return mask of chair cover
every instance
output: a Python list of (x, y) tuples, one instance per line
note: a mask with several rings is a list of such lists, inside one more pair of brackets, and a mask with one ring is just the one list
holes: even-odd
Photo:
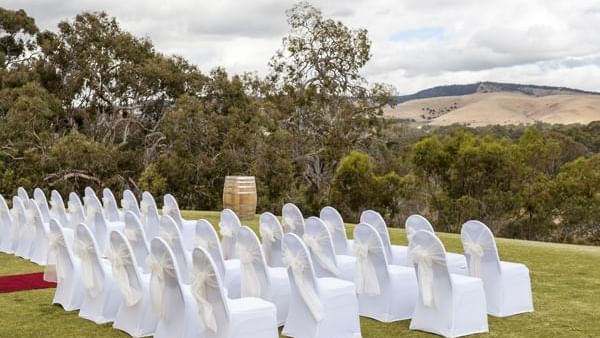
[[(421, 230), (430, 232), (435, 234), (433, 227), (429, 221), (424, 217), (420, 215), (410, 215), (405, 222), (405, 227), (407, 238), (409, 242), (416, 232)], [(446, 252), (447, 265), (450, 273), (468, 275), (467, 265), (466, 260), (464, 255), (455, 253)], [(412, 266), (412, 262), (410, 261), (410, 257), (407, 256), (406, 263), (407, 266)]]
[(224, 259), (232, 259), (237, 258), (237, 255), (235, 247), (237, 233), (241, 226), (241, 223), (237, 215), (232, 210), (228, 209), (223, 209), (220, 214), (219, 232), (222, 238), (221, 245), (223, 252)]
[(419, 294), (410, 325), (410, 329), (431, 332), (447, 337), (455, 337), (488, 331), (485, 294), (481, 279), (455, 274), (449, 274), (446, 262), (446, 253), (442, 243), (433, 233), (423, 230), (418, 230), (412, 237), (409, 247), (409, 254), (416, 270), (419, 289)]
[(303, 236), (304, 232), (304, 218), (302, 213), (296, 205), (292, 203), (288, 203), (283, 206), (282, 211), (282, 220), (281, 224), (285, 233), (291, 232), (296, 234), (301, 237)]
[(88, 201), (93, 197), (97, 198), (96, 192), (90, 187), (88, 186), (84, 188), (83, 203), (87, 214)]
[(467, 260), (470, 275), (482, 279), (485, 291), (487, 303), (487, 312), (494, 316), (503, 317), (526, 312), (534, 312), (529, 271), (526, 265), (500, 261), (494, 237), (490, 229), (480, 221), (471, 220), (463, 224), (461, 232), (461, 238)]
[(191, 252), (194, 245), (193, 241), (194, 237), (196, 221), (188, 220), (183, 219), (177, 202), (173, 195), (167, 193), (164, 197), (164, 202), (162, 211), (162, 215), (168, 215), (175, 221), (181, 232), (185, 248)]
[(371, 210), (367, 210), (362, 213), (360, 217), (360, 223), (365, 223), (374, 227), (380, 235), (385, 251), (387, 260), (389, 264), (400, 265), (407, 265), (407, 252), (408, 248), (406, 246), (394, 245), (391, 244), (388, 231), (387, 226), (382, 216), (378, 212)]
[(35, 215), (34, 211), (30, 209), (29, 204), (30, 200), (23, 201), (18, 197), (13, 199), (13, 220), (18, 220), (18, 234), (16, 239), (15, 254), (17, 256), (29, 260), (32, 245), (36, 230), (35, 221)]
[(116, 230), (122, 231), (124, 227), (124, 222), (120, 221), (114, 222), (109, 221), (107, 218), (102, 205), (94, 193), (94, 195), (90, 194), (87, 204), (87, 211), (85, 223), (92, 232), (93, 232), (100, 254), (104, 257), (107, 250), (108, 249), (109, 235), (111, 231)]
[(67, 311), (77, 310), (81, 307), (85, 293), (82, 278), (80, 260), (73, 253), (71, 242), (67, 240), (63, 227), (53, 218), (49, 224), (48, 249), (48, 258), (44, 273), (44, 280), (57, 283), (57, 287), (53, 299), (52, 304), (59, 304)]
[(46, 265), (47, 261), (48, 243), (49, 224), (43, 221), (42, 214), (35, 200), (29, 200), (29, 208), (26, 212), (28, 217), (31, 218), (27, 220), (32, 224), (34, 231), (31, 249), (29, 255), (32, 262), (41, 265)]
[(143, 274), (138, 267), (140, 263), (136, 261), (136, 257), (133, 253), (128, 241), (122, 233), (113, 230), (110, 235), (110, 249), (108, 257), (111, 262), (113, 275), (118, 288), (123, 298), (116, 315), (113, 327), (123, 331), (134, 337), (140, 337), (153, 335), (158, 321), (151, 309), (149, 288), (150, 274)]
[(314, 266), (317, 277), (335, 277), (350, 281), (354, 281), (354, 272), (356, 264), (356, 258), (348, 255), (336, 255), (334, 249), (332, 239), (327, 227), (322, 220), (316, 217), (311, 217), (306, 220), (304, 234), (302, 238), (309, 250)]
[(139, 219), (141, 216), (141, 214), (137, 199), (135, 195), (134, 195), (132, 191), (127, 189), (123, 191), (123, 197), (121, 201), (121, 206), (123, 210), (123, 213), (127, 213), (125, 212), (130, 211), (133, 212)]
[(248, 297), (258, 297), (274, 304), (277, 309), (277, 324), (283, 325), (287, 316), (289, 306), (290, 292), (290, 287), (286, 269), (282, 267), (268, 267), (265, 260), (258, 238), (252, 229), (244, 226), (239, 229), (236, 247), (241, 264), (241, 295), (243, 298)]
[(69, 193), (68, 208), (68, 215), (69, 223), (63, 226), (73, 229), (80, 223), (84, 223), (86, 220), (85, 214), (86, 210), (80, 198), (75, 192)]
[(124, 218), (124, 228), (123, 233), (128, 242), (131, 247), (134, 256), (139, 268), (145, 273), (149, 273), (149, 269), (145, 262), (149, 254), (149, 241), (146, 236), (145, 231), (138, 217), (132, 211), (126, 211)]
[(335, 278), (316, 278), (312, 262), (307, 249), (300, 237), (292, 233), (286, 233), (283, 238), (283, 260), (287, 267), (291, 290), (290, 307), (282, 334), (290, 337), (335, 338), (361, 337), (356, 291), (353, 283)]
[(17, 190), (17, 196), (24, 202), (29, 200), (30, 199), (28, 194), (24, 187), (19, 187)]
[(61, 225), (61, 226), (65, 227), (69, 226), (69, 217), (67, 213), (63, 199), (59, 192), (55, 190), (51, 190), (50, 207), (49, 211), (50, 217), (56, 219)]
[(148, 192), (144, 192), (142, 195), (142, 200), (140, 203), (140, 210), (141, 216), (140, 220), (146, 232), (147, 239), (150, 240), (158, 236), (160, 217), (158, 213), (158, 209), (155, 201), (152, 195)]
[(13, 232), (18, 230), (18, 228), (13, 226), (17, 223), (13, 224), (13, 218), (11, 215), (11, 211), (8, 207), (6, 201), (2, 195), (0, 195), (0, 252), (9, 253), (14, 253), (13, 242), (14, 237)]
[(151, 308), (153, 312), (157, 317), (158, 321), (154, 335), (155, 338), (192, 338), (201, 337), (198, 321), (198, 309), (195, 301), (191, 293), (190, 286), (183, 283), (179, 271), (179, 267), (169, 246), (162, 238), (156, 237), (151, 241), (151, 252), (147, 263), (151, 270), (150, 285), (149, 291)]
[(161, 238), (168, 244), (173, 253), (179, 268), (182, 283), (189, 284), (190, 282), (190, 276), (192, 264), (191, 259), (191, 252), (187, 251), (186, 250), (183, 243), (182, 235), (175, 221), (170, 216), (166, 215), (161, 217), (160, 223), (159, 236)]
[(85, 293), (79, 314), (80, 317), (94, 322), (100, 324), (114, 321), (118, 309), (123, 299), (113, 278), (110, 262), (104, 259), (101, 259), (96, 241), (93, 234), (85, 224), (79, 224), (76, 228), (75, 232), (74, 251), (81, 263), (82, 279)]
[(39, 209), (41, 214), (42, 220), (42, 222), (47, 223), (50, 221), (50, 215), (48, 203), (47, 199), (43, 190), (39, 188), (35, 188), (33, 193), (34, 197), (35, 198), (33, 198)]
[(265, 212), (259, 216), (259, 230), (262, 240), (262, 248), (268, 265), (272, 267), (283, 267), (281, 246), (282, 244), (283, 230), (279, 221), (275, 215), (269, 212)]
[(377, 230), (369, 224), (361, 223), (354, 228), (354, 248), (357, 261), (354, 283), (357, 289), (359, 304), (359, 311), (361, 316), (369, 317), (384, 322), (389, 322), (411, 318), (414, 309), (418, 293), (416, 274), (413, 268), (396, 265), (389, 265), (386, 259), (382, 242)]
[(346, 234), (345, 225), (342, 217), (338, 211), (334, 208), (330, 206), (327, 206), (321, 209), (319, 217), (324, 223), (327, 227), (332, 237), (334, 247), (336, 254), (345, 255), (352, 255), (353, 251), (351, 247), (352, 241), (349, 241)]
[(104, 188), (103, 193), (102, 202), (105, 215), (108, 221), (112, 222), (116, 222), (123, 221), (123, 213), (119, 210), (117, 202), (115, 196), (109, 188)]
[(193, 280), (191, 288), (193, 297), (196, 301), (198, 311), (196, 322), (199, 328), (201, 337), (235, 338), (239, 337), (250, 338), (274, 338), (279, 337), (277, 329), (276, 314), (276, 309), (273, 304), (256, 297), (247, 297), (236, 299), (229, 299), (223, 289), (220, 274), (216, 272), (216, 268), (210, 254), (200, 247), (193, 250)]
[(197, 220), (195, 239), (195, 247), (199, 247), (205, 250), (209, 253), (214, 263), (228, 293), (228, 298), (239, 298), (241, 293), (240, 286), (240, 263), (239, 259), (234, 259), (224, 260), (222, 251), (218, 236), (215, 229), (211, 223), (204, 219)]

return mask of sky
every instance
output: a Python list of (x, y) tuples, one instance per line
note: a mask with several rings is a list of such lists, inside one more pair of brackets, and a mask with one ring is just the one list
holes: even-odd
[[(399, 94), (409, 94), (432, 86), (491, 81), (560, 86), (596, 91), (600, 91), (600, 1), (595, 0), (369, 0), (315, 0), (310, 3), (321, 9), (324, 17), (339, 20), (351, 28), (367, 28), (372, 45), (372, 57), (362, 73), (370, 83), (381, 82), (393, 85)], [(289, 30), (284, 12), (297, 1), (281, 0), (95, 0), (3, 0), (0, 6), (12, 9), (24, 8), (41, 29), (56, 30), (57, 22), (69, 20), (82, 11), (104, 11), (118, 19), (124, 29), (137, 36), (150, 38), (161, 53), (182, 55), (205, 71), (223, 65), (230, 73), (251, 72), (266, 75), (268, 61), (281, 45), (281, 40)]]

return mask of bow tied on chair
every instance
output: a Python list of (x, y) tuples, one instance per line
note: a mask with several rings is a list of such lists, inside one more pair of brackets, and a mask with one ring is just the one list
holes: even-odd
[(254, 248), (250, 248), (238, 242), (236, 245), (236, 249), (240, 260), (241, 268), (241, 297), (261, 297), (261, 286), (256, 269), (255, 268), (254, 263), (260, 261), (260, 253)]
[(79, 205), (76, 203), (72, 201), (69, 201), (67, 202), (68, 206), (68, 211), (71, 213), (75, 213), (73, 212), (79, 211)]
[(493, 247), (493, 244), (486, 241), (479, 240), (473, 240), (467, 233), (463, 233), (463, 244), (465, 252), (469, 257), (469, 262), (470, 276), (480, 278), (481, 276), (481, 262), (486, 250)]
[(122, 247), (117, 249), (111, 248), (107, 254), (108, 258), (112, 264), (113, 277), (119, 289), (124, 296), (124, 299), (127, 306), (132, 306), (138, 303), (142, 297), (142, 292), (131, 285), (127, 269), (127, 266), (131, 261), (126, 247)]
[(355, 239), (354, 246), (354, 250), (357, 261), (357, 267), (355, 273), (354, 280), (358, 294), (366, 294), (369, 296), (375, 296), (381, 293), (378, 279), (375, 268), (372, 261), (369, 257), (369, 253), (371, 252), (369, 240), (365, 243)]
[(101, 284), (96, 282), (96, 279), (93, 258), (94, 260), (95, 251), (93, 245), (78, 239), (75, 239), (74, 244), (74, 248), (76, 253), (79, 257), (81, 261), (81, 266), (83, 282), (85, 288), (94, 299), (101, 292), (103, 288)]
[(163, 213), (164, 215), (168, 215), (172, 217), (176, 214), (177, 209), (175, 207), (166, 204), (166, 205), (163, 206)]
[(209, 252), (211, 252), (211, 250), (214, 246), (214, 243), (206, 238), (198, 236), (196, 236), (195, 239), (195, 247), (198, 247), (203, 249)]
[(151, 302), (153, 311), (160, 319), (164, 319), (166, 314), (165, 304), (165, 297), (166, 287), (165, 280), (167, 276), (176, 277), (175, 268), (173, 262), (164, 255), (160, 260), (151, 255), (146, 258), (146, 262), (151, 274), (150, 290)]
[(288, 249), (284, 249), (282, 260), (286, 268), (290, 269), (295, 283), (298, 289), (299, 294), (306, 304), (313, 317), (320, 322), (323, 317), (323, 306), (312, 284), (308, 281), (306, 279), (304, 275), (304, 271), (308, 266), (307, 257), (295, 255)]
[(296, 228), (296, 222), (292, 219), (290, 217), (284, 216), (282, 218), (282, 225), (284, 229), (288, 232), (295, 232)]
[(171, 232), (161, 228), (159, 231), (159, 237), (165, 240), (165, 241), (168, 245), (172, 247), (175, 242), (176, 238), (177, 237), (175, 233)]
[(140, 203), (140, 210), (142, 214), (147, 214), (149, 210), (149, 204), (144, 200), (143, 199)]
[(61, 283), (64, 279), (65, 275), (65, 262), (63, 262), (63, 256), (61, 252), (66, 246), (64, 238), (61, 234), (57, 234), (50, 232), (48, 236), (48, 264), (45, 266), (43, 279), (46, 281), (51, 282)]
[(224, 238), (233, 238), (234, 234), (232, 229), (231, 228), (220, 223), (219, 224), (219, 231), (220, 235)]
[(197, 303), (200, 317), (201, 317), (205, 327), (206, 327), (213, 332), (216, 333), (218, 329), (217, 324), (212, 305), (207, 299), (207, 288), (218, 288), (216, 277), (214, 274), (206, 270), (206, 264), (203, 264), (203, 270), (194, 272), (192, 277), (191, 292)]
[(267, 257), (271, 257), (272, 251), (272, 246), (275, 241), (281, 239), (281, 235), (280, 233), (276, 233), (271, 227), (267, 226), (264, 226), (259, 229), (261, 236), (263, 239), (264, 248), (265, 254)]
[(302, 237), (306, 245), (310, 248), (316, 259), (324, 269), (337, 276), (338, 274), (338, 269), (334, 260), (329, 256), (327, 256), (323, 249), (323, 242), (327, 240), (327, 236), (323, 234), (317, 235), (307, 234), (305, 233)]
[(121, 205), (122, 207), (125, 211), (130, 210), (131, 206), (131, 203), (126, 199), (122, 199), (121, 201)]
[(406, 227), (408, 228), (405, 228), (408, 241), (410, 244), (410, 242), (416, 233), (415, 229), (411, 227)]
[(413, 263), (417, 264), (419, 289), (420, 291), (422, 300), (424, 305), (431, 308), (435, 306), (434, 292), (433, 287), (434, 278), (433, 265), (436, 264), (445, 264), (445, 258), (443, 253), (435, 253), (418, 245), (409, 251), (409, 255)]
[(102, 197), (102, 203), (104, 207), (105, 205), (105, 207), (109, 205), (110, 202), (111, 204), (112, 200), (110, 197)]

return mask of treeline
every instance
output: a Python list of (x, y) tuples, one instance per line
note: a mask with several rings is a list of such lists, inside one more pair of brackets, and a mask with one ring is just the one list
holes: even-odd
[(502, 236), (570, 242), (600, 243), (600, 123), (571, 126), (493, 127), (473, 129), (457, 126), (421, 130), (382, 119), (382, 108), (395, 102), (393, 89), (383, 84), (368, 84), (360, 75), (370, 56), (370, 43), (365, 29), (350, 29), (340, 22), (322, 17), (319, 10), (302, 1), (286, 12), (291, 30), (269, 62), (269, 74), (263, 78), (251, 73), (230, 75), (221, 67), (205, 73), (182, 57), (162, 55), (147, 38), (138, 38), (123, 30), (115, 19), (104, 13), (83, 13), (59, 24), (56, 31), (40, 31), (31, 17), (21, 10), (0, 9), (0, 193), (11, 197), (19, 186), (55, 189), (63, 193), (88, 187), (152, 192), (156, 198), (167, 192), (174, 194), (183, 208), (220, 210), (223, 184), (225, 175), (254, 175), (257, 179), (260, 210), (279, 211), (284, 202), (295, 201), (306, 214), (314, 214), (327, 203), (341, 210), (347, 221), (356, 221), (359, 212), (370, 207), (383, 213), (393, 226), (401, 226), (406, 215), (419, 212), (429, 218), (439, 230), (456, 231), (465, 219), (480, 218)]

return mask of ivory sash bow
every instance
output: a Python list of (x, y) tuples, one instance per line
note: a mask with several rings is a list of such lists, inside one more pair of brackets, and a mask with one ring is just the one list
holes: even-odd
[(445, 257), (443, 252), (432, 252), (432, 250), (424, 248), (418, 245), (410, 250), (409, 255), (413, 262), (417, 264), (418, 272), (418, 282), (422, 300), (424, 305), (428, 307), (435, 307), (435, 302), (433, 290), (433, 264), (445, 264)]
[(144, 200), (143, 199), (140, 203), (140, 210), (142, 214), (147, 214), (149, 210), (149, 203)]
[(283, 216), (282, 219), (282, 225), (285, 231), (288, 232), (295, 232), (297, 228), (295, 220), (288, 216)]
[(354, 283), (355, 281), (356, 289), (358, 294), (366, 294), (369, 296), (373, 296), (380, 295), (381, 292), (379, 283), (375, 268), (372, 261), (369, 256), (369, 252), (374, 255), (376, 251), (371, 248), (375, 245), (369, 242), (372, 241), (362, 242), (355, 238), (354, 245), (354, 250), (357, 261), (357, 268), (355, 272)]
[(65, 262), (63, 262), (63, 256), (61, 251), (66, 248), (66, 244), (64, 238), (61, 234), (57, 234), (50, 232), (48, 236), (48, 264), (45, 266), (43, 279), (46, 281), (51, 282), (61, 283), (64, 279), (65, 275)]
[(80, 211), (79, 204), (72, 201), (68, 201), (67, 203), (68, 205), (68, 209), (69, 213), (74, 213)]
[(178, 209), (170, 205), (164, 205), (162, 210), (164, 215), (168, 215), (174, 218)]
[(125, 302), (127, 306), (132, 306), (138, 303), (142, 297), (142, 292), (131, 285), (127, 269), (127, 265), (131, 265), (130, 255), (125, 246), (117, 249), (113, 248), (108, 251), (108, 257), (112, 264), (113, 274), (117, 286), (123, 295)]
[(234, 232), (230, 227), (223, 224), (219, 222), (219, 232), (222, 237), (222, 248), (224, 255), (224, 259), (231, 259), (236, 255), (232, 252), (234, 249)]
[(260, 253), (255, 248), (251, 248), (240, 243), (237, 243), (236, 248), (240, 260), (241, 268), (241, 297), (261, 297), (261, 286), (256, 269), (255, 268), (254, 263), (260, 261)]
[(124, 210), (126, 211), (130, 210), (131, 206), (131, 203), (126, 199), (122, 199), (121, 201), (121, 205)]
[(150, 255), (145, 259), (151, 273), (150, 291), (151, 303), (153, 311), (160, 319), (164, 319), (166, 314), (165, 303), (165, 295), (166, 289), (165, 278), (168, 276), (175, 278), (176, 276), (174, 262), (165, 255), (159, 259), (158, 259), (151, 255)]
[(102, 197), (102, 203), (104, 207), (107, 207), (110, 203), (112, 206), (112, 198), (108, 197)]
[(405, 228), (408, 241), (410, 244), (410, 242), (416, 233), (416, 231), (415, 229), (411, 227), (406, 227), (408, 228)]
[(307, 281), (304, 275), (304, 270), (309, 267), (307, 257), (295, 255), (288, 249), (284, 249), (282, 260), (285, 266), (292, 271), (292, 275), (301, 297), (304, 301), (315, 320), (319, 322), (323, 319), (323, 306), (311, 282)]
[(195, 272), (192, 277), (191, 292), (197, 303), (200, 317), (201, 317), (205, 326), (213, 332), (217, 332), (218, 328), (212, 305), (207, 299), (207, 288), (218, 288), (218, 286), (215, 274), (206, 269), (207, 265), (203, 264), (203, 269), (205, 270)]
[(334, 260), (324, 252), (324, 245), (328, 238), (325, 234), (314, 235), (305, 233), (303, 236), (303, 239), (306, 245), (310, 248), (316, 259), (324, 269), (337, 276), (338, 274), (338, 269)]
[(280, 232), (276, 231), (268, 225), (260, 227), (259, 231), (263, 240), (263, 245), (265, 253), (269, 260), (271, 260), (273, 243), (281, 240), (282, 236)]
[(79, 257), (81, 261), (81, 266), (83, 282), (85, 288), (89, 293), (91, 297), (95, 298), (103, 289), (102, 283), (97, 283), (95, 273), (94, 264), (93, 260), (96, 253), (92, 244), (89, 244), (79, 239), (75, 239), (74, 244), (76, 253)]
[(463, 244), (465, 252), (470, 258), (469, 259), (470, 275), (473, 277), (481, 278), (481, 262), (484, 255), (485, 251), (493, 248), (493, 244), (489, 241), (483, 240), (481, 238), (482, 232), (477, 240), (474, 240), (466, 233), (463, 234)]

